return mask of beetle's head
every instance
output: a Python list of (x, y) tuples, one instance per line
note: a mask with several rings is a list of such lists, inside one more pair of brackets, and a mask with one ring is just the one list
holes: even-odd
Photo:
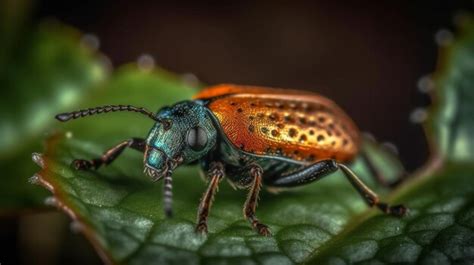
[(159, 110), (156, 115), (159, 121), (155, 123), (147, 138), (146, 144), (146, 150), (144, 158), (145, 169), (145, 173), (155, 180), (162, 178), (166, 171), (171, 171), (181, 163), (189, 163), (198, 160), (208, 153), (214, 146), (216, 142), (216, 130), (206, 108), (202, 105), (194, 101), (185, 101), (176, 104), (170, 107), (165, 107)]
[(120, 111), (128, 111), (141, 113), (156, 121), (149, 134), (146, 143), (144, 160), (145, 168), (144, 172), (155, 180), (161, 179), (165, 173), (171, 174), (172, 170), (182, 163), (187, 163), (192, 162), (202, 157), (215, 145), (217, 133), (207, 109), (197, 101), (184, 101), (169, 107), (165, 107), (159, 110), (156, 114), (151, 112), (144, 108), (127, 105), (109, 105), (63, 113), (56, 115), (56, 119), (63, 122), (83, 117), (104, 113)]

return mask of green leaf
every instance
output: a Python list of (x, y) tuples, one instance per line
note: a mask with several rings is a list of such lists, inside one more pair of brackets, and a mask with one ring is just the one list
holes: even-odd
[[(20, 35), (13, 33), (13, 29), (7, 28), (2, 30), (3, 36), (11, 37), (15, 34), (15, 41), (8, 39), (9, 43), (2, 43), (0, 58), (0, 85), (2, 89), (2, 96), (0, 100), (0, 167), (2, 171), (0, 190), (0, 209), (5, 212), (35, 207), (41, 205), (46, 195), (44, 191), (28, 184), (28, 178), (35, 173), (35, 167), (28, 162), (32, 152), (41, 148), (40, 142), (48, 128), (53, 122), (52, 116), (65, 108), (69, 108), (77, 104), (85, 93), (105, 78), (106, 73), (98, 55), (86, 47), (80, 44), (80, 36), (78, 32), (50, 21), (36, 28), (22, 30)], [(5, 45), (9, 45), (8, 53), (4, 52), (8, 49)], [(18, 0), (18, 4), (24, 3)]]
[[(133, 113), (114, 113), (71, 122), (62, 129), (66, 132), (56, 135), (48, 141), (46, 153), (36, 160), (44, 167), (38, 174), (38, 180), (54, 194), (57, 205), (83, 226), (84, 232), (104, 258), (115, 263), (130, 263), (134, 264), (155, 263), (165, 264), (169, 263), (190, 264), (202, 262), (212, 264), (224, 260), (237, 263), (247, 262), (279, 262), (288, 263), (301, 262), (328, 240), (337, 235), (352, 218), (367, 208), (348, 182), (339, 174), (303, 188), (279, 194), (263, 193), (259, 204), (258, 215), (269, 225), (276, 236), (270, 238), (261, 237), (252, 230), (242, 216), (242, 205), (246, 197), (246, 190), (233, 191), (227, 183), (222, 183), (210, 216), (209, 225), (210, 233), (208, 237), (194, 234), (194, 223), (199, 200), (206, 187), (195, 167), (178, 169), (174, 176), (174, 198), (175, 217), (169, 220), (164, 217), (161, 205), (162, 183), (152, 183), (142, 172), (143, 168), (142, 156), (137, 151), (127, 150), (109, 166), (96, 171), (75, 171), (69, 166), (73, 158), (89, 158), (98, 156), (109, 147), (129, 137), (145, 137), (153, 121)], [(115, 74), (109, 85), (91, 99), (86, 106), (121, 103), (126, 104), (130, 103), (156, 109), (191, 97), (195, 90), (186, 87), (181, 80), (157, 71), (150, 73), (138, 71), (129, 66)], [(382, 164), (386, 173), (393, 176), (399, 173), (401, 169), (397, 160), (374, 144), (368, 142), (365, 147), (377, 164)], [(353, 168), (373, 185), (363, 164), (358, 160)]]

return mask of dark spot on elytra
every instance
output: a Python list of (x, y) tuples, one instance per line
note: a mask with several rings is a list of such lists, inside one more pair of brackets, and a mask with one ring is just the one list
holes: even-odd
[(290, 115), (285, 115), (284, 119), (285, 119), (286, 122), (294, 122), (294, 118)]
[(299, 151), (298, 150), (294, 150), (293, 153), (294, 155), (298, 155), (299, 153)]
[(332, 136), (333, 135), (331, 131), (330, 130), (326, 130), (326, 131), (328, 135), (328, 136)]
[(255, 129), (254, 125), (249, 125), (248, 128), (249, 132), (253, 133)]
[(250, 105), (251, 107), (255, 107), (257, 105), (253, 102), (251, 102)]
[(277, 120), (279, 117), (277, 113), (272, 113), (269, 115), (269, 119), (273, 121)]
[(265, 134), (268, 133), (269, 129), (266, 127), (261, 127), (261, 132)]
[(248, 117), (249, 120), (254, 120), (255, 117), (251, 115), (251, 116)]
[(318, 135), (317, 138), (318, 143), (319, 142), (324, 141), (325, 137), (322, 135)]
[(238, 108), (237, 111), (238, 112), (240, 113), (244, 111), (243, 110), (242, 108)]
[(230, 102), (231, 107), (232, 106), (235, 106), (237, 104), (234, 102)]
[(336, 141), (332, 141), (331, 144), (333, 146), (337, 145), (336, 144)]
[(300, 116), (299, 121), (301, 124), (306, 124), (307, 121), (305, 117), (301, 117)]
[(322, 116), (320, 116), (319, 118), (318, 116), (318, 121), (322, 123), (324, 123), (326, 120), (326, 118)]
[(275, 129), (274, 128), (271, 132), (272, 136), (277, 137), (279, 135), (279, 131)]
[(296, 137), (298, 133), (298, 130), (294, 129), (296, 128), (291, 128), (289, 131), (289, 136), (292, 137)]
[(347, 139), (343, 139), (343, 146), (346, 146), (349, 142)]
[(341, 132), (339, 130), (335, 130), (335, 135), (339, 137), (340, 135), (341, 137)]
[(307, 136), (304, 134), (302, 134), (299, 139), (300, 142), (305, 142), (307, 140)]
[(282, 129), (286, 126), (282, 123), (278, 123), (280, 124), (277, 124), (277, 127), (280, 129)]
[(314, 135), (314, 130), (310, 129), (312, 130), (309, 130), (309, 134), (312, 135)]

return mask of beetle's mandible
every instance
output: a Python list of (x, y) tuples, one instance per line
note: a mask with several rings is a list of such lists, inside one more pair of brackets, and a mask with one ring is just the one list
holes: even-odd
[(73, 161), (73, 166), (79, 170), (98, 169), (100, 166), (110, 164), (127, 146), (144, 153), (144, 172), (155, 181), (164, 179), (163, 206), (167, 216), (172, 216), (172, 172), (178, 166), (195, 162), (199, 162), (207, 174), (208, 186), (199, 204), (196, 231), (206, 234), (209, 211), (219, 183), (226, 176), (234, 186), (249, 189), (249, 194), (244, 206), (243, 212), (253, 228), (261, 235), (270, 235), (270, 229), (257, 218), (255, 212), (260, 189), (262, 185), (273, 188), (283, 188), (304, 185), (320, 179), (340, 169), (368, 205), (377, 207), (385, 213), (397, 216), (403, 216), (407, 209), (402, 205), (391, 206), (379, 201), (378, 196), (357, 177), (347, 165), (360, 153), (376, 177), (382, 184), (387, 184), (372, 165), (370, 159), (360, 151), (360, 133), (350, 118), (332, 101), (317, 94), (293, 90), (231, 85), (219, 85), (205, 89), (196, 95), (193, 100), (184, 101), (161, 109), (155, 114), (145, 109), (127, 105), (111, 105), (59, 114), (55, 117), (62, 122), (81, 117), (116, 111), (133, 111), (141, 113), (156, 121), (147, 138), (132, 138), (122, 142), (106, 151), (101, 157), (89, 160), (78, 159)]

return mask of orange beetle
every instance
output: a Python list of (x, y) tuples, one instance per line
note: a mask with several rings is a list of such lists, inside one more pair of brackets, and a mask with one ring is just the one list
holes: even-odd
[[(199, 206), (196, 230), (200, 232), (207, 232), (207, 221), (211, 204), (219, 183), (223, 177), (227, 177), (235, 186), (249, 188), (249, 194), (244, 206), (244, 215), (260, 235), (270, 235), (269, 228), (257, 219), (255, 212), (261, 184), (273, 188), (292, 187), (310, 183), (340, 169), (370, 207), (375, 206), (386, 213), (401, 217), (408, 210), (402, 205), (391, 206), (379, 201), (378, 196), (365, 185), (345, 164), (351, 162), (360, 152), (360, 133), (350, 118), (332, 101), (318, 94), (293, 90), (233, 85), (220, 85), (205, 89), (196, 95), (193, 100), (180, 102), (161, 109), (155, 114), (145, 109), (131, 106), (105, 106), (56, 115), (56, 119), (63, 121), (110, 111), (135, 111), (146, 115), (156, 121), (147, 138), (133, 138), (125, 141), (105, 152), (102, 157), (90, 160), (74, 160), (73, 165), (78, 169), (98, 169), (101, 165), (110, 163), (127, 147), (144, 152), (145, 173), (155, 180), (164, 179), (164, 207), (166, 215), (171, 216), (172, 181), (171, 174), (178, 165), (199, 162), (208, 174), (209, 184)], [(368, 158), (362, 154), (370, 169), (376, 173)]]

